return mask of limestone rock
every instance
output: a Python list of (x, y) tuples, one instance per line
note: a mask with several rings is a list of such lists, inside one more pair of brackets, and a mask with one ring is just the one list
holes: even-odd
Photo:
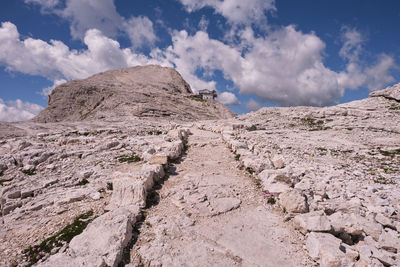
[(213, 215), (219, 215), (217, 214), (225, 213), (234, 209), (237, 209), (240, 205), (241, 202), (240, 199), (234, 198), (218, 198), (210, 201), (212, 212)]
[(400, 235), (398, 232), (391, 229), (385, 229), (380, 236), (378, 242), (379, 246), (386, 250), (391, 252), (396, 253), (399, 251), (400, 251)]
[(307, 235), (306, 247), (309, 252), (309, 254), (314, 260), (318, 261), (321, 267), (336, 267), (345, 266), (343, 263), (343, 259), (345, 258), (345, 254), (340, 248), (342, 241), (330, 234), (324, 233), (318, 233), (312, 232)]
[(122, 208), (106, 213), (97, 218), (87, 226), (83, 233), (73, 238), (70, 243), (68, 253), (64, 254), (52, 256), (44, 263), (39, 265), (44, 267), (51, 266), (95, 266), (98, 264), (105, 266), (117, 267), (122, 258), (123, 249), (127, 246), (132, 234), (132, 228), (139, 214), (139, 210), (134, 211)]
[(281, 169), (285, 167), (284, 160), (282, 156), (280, 155), (274, 155), (271, 159), (271, 161), (273, 165), (276, 169)]
[(377, 91), (370, 93), (369, 97), (383, 97), (394, 100), (399, 101), (400, 101), (400, 84), (397, 84), (391, 87), (387, 87), (386, 89)]
[(168, 162), (168, 157), (164, 155), (155, 155), (151, 157), (149, 161), (150, 164), (157, 164), (166, 165)]
[(322, 212), (310, 212), (312, 213), (302, 214), (296, 215), (293, 220), (294, 223), (296, 228), (300, 230), (304, 235), (308, 232), (329, 232), (331, 229), (331, 225), (328, 219), (324, 213)]
[(296, 190), (292, 190), (281, 193), (279, 196), (279, 200), (278, 202), (281, 206), (285, 208), (287, 212), (292, 213), (304, 213), (308, 212), (309, 209), (306, 197), (302, 194)]

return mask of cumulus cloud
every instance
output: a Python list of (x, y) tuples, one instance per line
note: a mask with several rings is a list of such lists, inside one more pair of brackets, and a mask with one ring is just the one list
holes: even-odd
[(220, 94), (219, 94), (216, 100), (225, 105), (240, 105), (240, 103), (236, 96), (233, 93), (229, 92), (224, 92)]
[(36, 4), (41, 6), (42, 7), (42, 11), (46, 11), (48, 9), (52, 9), (56, 7), (56, 6), (60, 4), (60, 0), (25, 0), (23, 1), (27, 4)]
[(24, 102), (18, 99), (15, 101), (8, 101), (6, 104), (0, 97), (0, 121), (12, 122), (29, 120), (30, 119), (37, 115), (40, 111), (44, 109), (42, 106), (35, 104), (27, 102)]
[(362, 46), (365, 41), (365, 40), (360, 32), (347, 26), (343, 26), (342, 29), (342, 39), (343, 43), (342, 47), (339, 52), (339, 55), (344, 59), (346, 59), (350, 61), (358, 61), (359, 57), (362, 52), (363, 48)]
[(145, 45), (149, 47), (153, 46), (157, 38), (156, 37), (151, 20), (146, 17), (140, 16), (137, 17), (133, 17), (123, 23), (123, 28), (127, 33), (131, 41), (133, 48), (137, 48), (141, 47)]
[(130, 66), (152, 64), (168, 65), (167, 63), (152, 59), (141, 54), (137, 54), (128, 48), (122, 49), (118, 42), (105, 36), (98, 30), (91, 30), (87, 31), (84, 40), (87, 50), (70, 50), (63, 42), (52, 40), (48, 43), (38, 39), (28, 38), (21, 41), (19, 33), (15, 25), (9, 22), (4, 22), (0, 28), (0, 63), (5, 66), (8, 71), (16, 71), (27, 74), (41, 76), (55, 82), (63, 80), (80, 79), (85, 78), (96, 73), (112, 69), (116, 69)]
[[(257, 95), (259, 100), (265, 103), (272, 103), (284, 106), (310, 105), (315, 106), (324, 106), (335, 104), (338, 99), (343, 96), (344, 90), (348, 88), (353, 89), (364, 86), (372, 90), (382, 88), (394, 80), (389, 71), (395, 67), (394, 59), (387, 55), (381, 55), (378, 59), (376, 64), (368, 67), (359, 60), (359, 55), (363, 52), (362, 45), (364, 40), (360, 34), (353, 30), (344, 33), (344, 44), (340, 53), (348, 63), (346, 69), (341, 72), (336, 72), (325, 66), (323, 57), (326, 44), (314, 33), (303, 33), (291, 25), (270, 32), (265, 36), (256, 36), (251, 28), (247, 27), (235, 33), (240, 42), (227, 44), (221, 41), (210, 38), (206, 32), (200, 31), (191, 36), (185, 31), (173, 32), (172, 45), (166, 50), (166, 57), (182, 74), (184, 78), (189, 80), (195, 90), (206, 88), (215, 89), (215, 83), (209, 79), (216, 70), (222, 71), (225, 79), (231, 80), (238, 89), (240, 94)], [(200, 77), (198, 73), (206, 73)]]
[(246, 108), (250, 111), (255, 111), (259, 110), (262, 106), (257, 102), (253, 99), (250, 99), (246, 104)]
[(254, 37), (251, 31), (245, 31), (246, 39), (251, 42), (251, 46), (246, 47), (246, 53), (239, 47), (231, 46), (217, 40), (210, 39), (207, 33), (200, 31), (190, 37), (186, 31), (176, 32), (173, 36), (173, 46), (168, 48), (167, 58), (176, 65), (177, 69), (182, 72), (184, 77), (193, 80), (199, 79), (193, 75), (198, 69), (211, 73), (216, 70), (221, 70), (226, 79), (232, 80), (242, 94), (256, 94), (263, 102), (271, 102), (286, 106), (291, 105), (315, 105), (319, 106), (331, 104), (334, 100), (342, 95), (343, 91), (338, 85), (335, 73), (324, 66), (321, 54), (325, 47), (324, 43), (313, 33), (305, 34), (298, 31), (292, 26), (288, 26), (272, 33), (267, 37)]
[(67, 0), (65, 9), (61, 10), (54, 10), (55, 13), (70, 21), (70, 26), (71, 36), (76, 39), (83, 39), (88, 29), (97, 29), (107, 36), (112, 37), (116, 36), (120, 23), (121, 25), (122, 20), (120, 16), (117, 12), (113, 0)]
[(216, 13), (218, 13), (225, 17), (227, 21), (233, 24), (247, 24), (265, 22), (267, 18), (266, 17), (266, 12), (272, 11), (276, 10), (275, 5), (275, 0), (246, 0), (248, 1), (239, 0), (180, 0), (188, 12), (192, 12), (201, 9), (205, 7), (210, 7), (214, 9)]
[(48, 87), (42, 89), (41, 95), (46, 96), (50, 95), (51, 92), (58, 86), (68, 81), (64, 79), (59, 79), (54, 81), (52, 86)]
[(152, 46), (157, 39), (153, 28), (153, 24), (150, 19), (144, 16), (133, 17), (126, 19), (120, 16), (117, 11), (113, 0), (66, 0), (64, 9), (59, 7), (59, 0), (23, 0), (27, 3), (33, 3), (41, 6), (42, 10), (55, 14), (70, 22), (70, 28), (71, 36), (75, 39), (84, 39), (88, 30), (95, 29), (100, 30), (104, 36), (115, 38), (120, 33), (125, 34), (130, 38), (133, 48), (142, 47), (144, 44)]
[(394, 77), (389, 73), (392, 69), (397, 68), (395, 61), (392, 57), (386, 54), (382, 54), (378, 56), (376, 64), (368, 67), (367, 64), (361, 60), (362, 53), (365, 53), (363, 46), (365, 39), (359, 31), (346, 26), (342, 28), (342, 35), (343, 45), (339, 53), (342, 58), (347, 61), (346, 70), (339, 73), (338, 78), (339, 83), (343, 88), (356, 89), (363, 86), (372, 91), (381, 89), (395, 81)]

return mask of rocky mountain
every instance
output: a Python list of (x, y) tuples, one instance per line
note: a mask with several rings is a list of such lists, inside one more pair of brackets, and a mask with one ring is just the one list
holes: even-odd
[[(400, 266), (400, 124), (400, 84), (373, 93), (366, 99), (325, 108), (303, 107), (269, 108), (227, 119), (191, 121), (172, 120), (183, 115), (148, 117), (121, 116), (120, 120), (97, 107), (85, 118), (81, 118), (79, 112), (64, 121), (42, 123), (35, 121), (0, 124), (0, 241), (0, 266), (273, 266)], [(183, 83), (177, 87), (169, 86), (168, 95), (188, 95)], [(37, 120), (47, 116), (53, 120), (63, 120), (47, 109)], [(57, 103), (76, 103), (60, 98)], [(59, 88), (50, 98), (56, 95), (62, 94)]]
[(115, 120), (119, 121), (134, 117), (163, 117), (171, 119), (189, 120), (210, 119), (222, 119), (231, 118), (235, 114), (223, 105), (213, 100), (205, 101), (200, 101), (192, 96), (192, 90), (176, 70), (155, 65), (149, 65), (104, 72), (90, 77), (86, 79), (70, 81), (55, 88), (49, 96), (47, 108), (40, 113), (33, 121), (40, 122), (77, 121), (98, 119), (105, 120)]

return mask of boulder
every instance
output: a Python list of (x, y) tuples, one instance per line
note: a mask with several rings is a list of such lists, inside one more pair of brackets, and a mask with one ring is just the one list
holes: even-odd
[(326, 233), (318, 233), (312, 232), (307, 235), (306, 246), (310, 256), (319, 263), (321, 267), (336, 267), (347, 266), (343, 264), (343, 260), (345, 257), (345, 253), (340, 249), (342, 241), (330, 234)]
[(124, 249), (128, 244), (132, 237), (132, 230), (137, 218), (140, 214), (139, 209), (133, 211), (129, 209), (120, 208), (104, 214), (90, 223), (83, 233), (73, 238), (70, 243), (68, 253), (60, 253), (52, 256), (44, 263), (37, 265), (42, 267), (59, 266), (106, 266), (117, 267), (122, 259)]
[(300, 214), (296, 216), (295, 216), (293, 221), (295, 225), (295, 228), (299, 230), (304, 234), (308, 232), (329, 232), (331, 229), (331, 224), (328, 219), (326, 215), (322, 212), (312, 212), (310, 213), (304, 214)]
[(281, 169), (285, 167), (284, 160), (282, 156), (280, 155), (274, 155), (271, 159), (271, 161), (273, 165), (276, 169)]
[(309, 208), (306, 196), (298, 191), (293, 189), (288, 191), (287, 191), (280, 194), (278, 203), (290, 213), (304, 213), (308, 212)]
[(378, 245), (382, 248), (390, 252), (397, 253), (399, 250), (400, 252), (400, 236), (398, 232), (388, 228), (383, 231), (382, 232), (380, 236), (378, 241)]
[(167, 165), (168, 163), (168, 157), (165, 155), (155, 155), (151, 157), (149, 161), (150, 164), (156, 164)]

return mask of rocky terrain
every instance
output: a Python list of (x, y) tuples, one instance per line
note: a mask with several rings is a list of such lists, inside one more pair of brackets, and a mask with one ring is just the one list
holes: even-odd
[[(235, 117), (213, 101), (199, 102), (190, 98), (190, 87), (172, 70), (151, 66), (103, 73), (83, 81), (71, 82), (57, 88), (50, 97), (48, 107), (32, 122), (2, 123), (0, 131), (0, 200), (2, 215), (0, 219), (0, 266), (302, 266), (400, 266), (400, 193), (398, 187), (400, 176), (400, 84), (375, 93), (367, 99), (325, 108), (300, 107), (282, 108), (264, 108), (259, 111)], [(140, 97), (121, 90), (131, 84), (141, 94), (146, 94), (146, 89), (155, 94), (165, 81), (167, 98), (143, 101), (143, 108), (168, 99), (162, 110), (158, 107), (150, 119), (148, 112), (138, 111)], [(118, 81), (123, 85), (119, 89), (122, 96), (111, 96), (97, 105), (96, 98), (113, 90)], [(81, 93), (94, 86), (93, 97)], [(104, 87), (95, 85), (95, 80), (102, 80)], [(83, 117), (84, 109), (91, 111)], [(174, 108), (171, 103), (180, 100)], [(193, 110), (200, 107), (199, 114)]]
[(223, 105), (215, 101), (205, 101), (194, 98), (192, 90), (175, 69), (154, 65), (147, 65), (100, 73), (86, 79), (67, 82), (55, 88), (49, 96), (47, 108), (40, 113), (33, 121), (40, 122), (77, 121), (99, 119), (103, 121), (121, 121), (128, 120), (133, 117), (162, 117), (177, 120), (222, 119), (233, 117), (234, 113)]

